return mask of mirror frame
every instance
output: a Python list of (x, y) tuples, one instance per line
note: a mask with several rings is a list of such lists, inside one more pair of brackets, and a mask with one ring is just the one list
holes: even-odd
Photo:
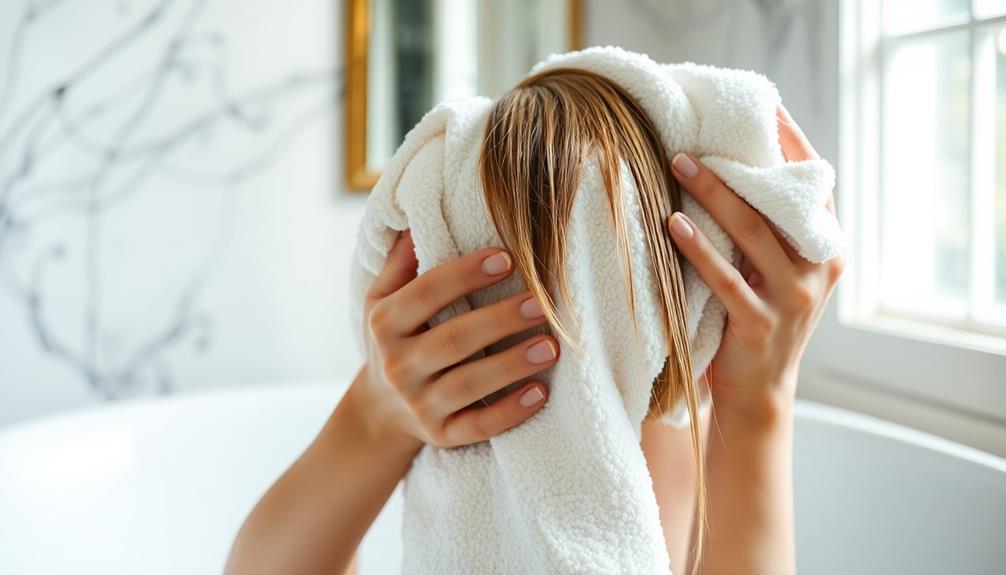
[[(345, 179), (346, 188), (353, 191), (369, 191), (379, 179), (381, 172), (368, 167), (366, 157), (367, 125), (367, 70), (370, 24), (370, 0), (346, 0), (345, 29), (346, 42), (345, 53), (344, 151)], [(569, 40), (568, 50), (577, 50), (583, 48), (583, 0), (567, 0), (567, 36)]]

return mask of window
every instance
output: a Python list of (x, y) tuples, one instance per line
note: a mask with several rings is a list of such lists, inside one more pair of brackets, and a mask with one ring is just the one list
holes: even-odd
[(840, 286), (836, 304), (824, 316), (803, 364), (801, 394), (908, 424), (987, 449), (1000, 448), (1006, 430), (1006, 0), (840, 0), (838, 207), (850, 244), (850, 264)]
[(1006, 350), (1006, 0), (849, 0), (855, 5), (853, 18), (846, 18), (843, 35), (854, 34), (846, 50), (843, 154), (850, 169), (842, 174), (856, 179), (841, 198), (855, 206), (846, 219), (854, 224), (853, 280), (843, 294), (843, 318), (853, 323), (887, 324), (914, 336), (923, 333), (949, 340)]

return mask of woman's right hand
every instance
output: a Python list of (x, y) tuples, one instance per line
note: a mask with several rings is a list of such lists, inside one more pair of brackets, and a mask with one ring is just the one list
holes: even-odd
[(366, 296), (363, 330), (367, 344), (367, 363), (347, 393), (373, 436), (416, 452), (425, 444), (441, 447), (452, 447), (484, 441), (525, 421), (544, 404), (548, 388), (539, 381), (528, 382), (490, 405), (471, 405), (492, 393), (554, 365), (558, 356), (558, 344), (552, 336), (537, 334), (499, 353), (469, 361), (464, 360), (503, 338), (546, 322), (537, 300), (528, 291), (454, 317), (430, 328), (428, 321), (455, 300), (505, 279), (513, 272), (512, 260), (502, 248), (487, 248), (466, 255), (416, 276), (417, 262), (410, 233), (405, 230), (390, 251), (384, 267)]
[[(754, 421), (774, 421), (780, 415), (790, 419), (801, 358), (845, 265), (845, 257), (841, 254), (823, 263), (812, 263), (803, 258), (762, 215), (737, 195), (700, 161), (682, 152), (672, 160), (674, 174), (678, 182), (717, 222), (734, 241), (745, 257), (740, 271), (717, 252), (703, 232), (683, 213), (676, 213), (668, 220), (671, 236), (680, 251), (728, 310), (728, 315), (721, 345), (709, 368), (713, 405), (719, 415), (728, 409), (748, 416)], [(779, 105), (777, 121), (780, 147), (787, 162), (800, 162), (819, 159), (818, 154), (784, 107)], [(830, 196), (826, 208), (834, 214), (834, 201)]]
[(358, 545), (424, 444), (452, 447), (486, 440), (528, 419), (543, 406), (548, 389), (540, 382), (528, 382), (491, 405), (469, 405), (511, 384), (554, 365), (559, 347), (549, 335), (534, 335), (508, 349), (477, 360), (463, 361), (504, 337), (544, 323), (539, 305), (526, 292), (460, 315), (428, 329), (428, 321), (455, 300), (505, 279), (512, 273), (511, 259), (499, 248), (487, 248), (456, 259), (416, 277), (418, 263), (408, 232), (399, 237), (365, 299), (366, 363), (314, 441), (259, 501), (237, 536), (226, 570), (228, 574), (287, 573), (344, 573)]

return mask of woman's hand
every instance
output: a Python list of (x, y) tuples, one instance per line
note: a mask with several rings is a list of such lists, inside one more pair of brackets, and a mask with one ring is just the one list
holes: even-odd
[[(675, 213), (669, 220), (669, 228), (675, 244), (727, 308), (728, 318), (721, 346), (708, 371), (716, 411), (728, 408), (758, 418), (775, 415), (780, 405), (788, 406), (795, 394), (797, 374), (802, 354), (844, 265), (844, 256), (839, 256), (821, 264), (812, 264), (800, 257), (766, 220), (698, 161), (684, 153), (673, 158), (673, 172), (680, 185), (701, 204), (737, 244), (744, 256), (741, 270), (736, 269), (712, 247), (708, 240), (683, 213)], [(787, 161), (802, 161), (819, 157), (789, 114), (780, 106), (778, 112), (779, 140)], [(833, 200), (829, 199), (828, 208), (834, 212)]]
[(540, 306), (528, 291), (455, 317), (428, 329), (428, 321), (451, 303), (468, 294), (501, 281), (512, 273), (512, 260), (503, 249), (489, 248), (471, 253), (416, 277), (417, 260), (408, 230), (396, 242), (366, 298), (364, 328), (367, 341), (367, 364), (348, 394), (356, 401), (359, 412), (368, 414), (371, 433), (417, 451), (425, 443), (441, 447), (452, 447), (486, 440), (526, 420), (543, 405), (548, 389), (540, 382), (528, 382), (491, 405), (477, 405), (482, 398), (553, 365), (558, 357), (558, 343), (549, 335), (534, 335), (500, 353), (466, 362), (469, 357), (505, 337), (546, 322)]
[(486, 440), (526, 420), (543, 405), (548, 389), (540, 382), (527, 383), (490, 406), (468, 406), (501, 388), (554, 365), (559, 347), (551, 336), (536, 335), (500, 353), (464, 363), (465, 359), (500, 339), (545, 322), (540, 307), (527, 292), (449, 319), (430, 329), (426, 322), (455, 300), (507, 278), (512, 271), (511, 261), (504, 251), (493, 247), (469, 254), (416, 277), (417, 263), (411, 238), (407, 232), (394, 245), (383, 268), (365, 299), (367, 362), (313, 443), (268, 491), (249, 516), (236, 539), (227, 567), (227, 574), (288, 573), (341, 573), (346, 569), (360, 541), (412, 463), (413, 458), (424, 443), (447, 447)]
[[(842, 255), (822, 264), (812, 264), (801, 258), (766, 220), (695, 159), (679, 153), (672, 162), (675, 178), (710, 214), (739, 247), (744, 257), (740, 271), (723, 258), (689, 219), (681, 213), (673, 214), (668, 223), (673, 241), (727, 308), (728, 316), (722, 343), (708, 370), (713, 398), (714, 431), (706, 452), (708, 507), (708, 534), (703, 561), (699, 565), (702, 575), (742, 573), (779, 575), (796, 572), (792, 476), (792, 408), (800, 359), (845, 263)], [(781, 148), (788, 161), (801, 161), (818, 156), (782, 106), (777, 112)], [(827, 206), (834, 211), (831, 198)]]

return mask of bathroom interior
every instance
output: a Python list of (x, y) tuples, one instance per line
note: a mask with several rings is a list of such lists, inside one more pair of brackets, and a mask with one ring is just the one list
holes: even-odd
[[(0, 574), (220, 574), (238, 529), (256, 501), (316, 435), (364, 361), (353, 333), (349, 271), (369, 192), (407, 132), (437, 103), (454, 97), (502, 94), (547, 55), (595, 46), (620, 46), (663, 63), (689, 62), (757, 71), (774, 81), (790, 114), (838, 174), (835, 199), (850, 262), (803, 357), (797, 393), (794, 468), (797, 565), (800, 573), (1006, 573), (1006, 0), (243, 0), (9, 0), (0, 8)], [(363, 539), (356, 565), (363, 575), (400, 572), (402, 495), (396, 493)]]

